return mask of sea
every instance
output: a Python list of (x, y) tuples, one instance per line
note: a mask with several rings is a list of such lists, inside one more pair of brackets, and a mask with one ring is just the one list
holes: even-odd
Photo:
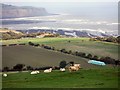
[(65, 10), (69, 10), (66, 12), (60, 12), (62, 13), (57, 12), (57, 14), (53, 15), (43, 16), (25, 17), (18, 18), (0, 19), (0, 20), (2, 23), (1, 27), (4, 28), (8, 28), (14, 30), (21, 30), (38, 29), (52, 29), (56, 30), (60, 29), (67, 30), (71, 30), (88, 31), (94, 33), (100, 32), (104, 33), (108, 33), (112, 35), (118, 35), (118, 24), (119, 26), (118, 19), (118, 7), (114, 5), (113, 6), (111, 2), (110, 6), (108, 6), (104, 5), (99, 7), (95, 6), (90, 8), (88, 7), (84, 7), (86, 8), (79, 7), (78, 9), (74, 8), (70, 9), (70, 8)]

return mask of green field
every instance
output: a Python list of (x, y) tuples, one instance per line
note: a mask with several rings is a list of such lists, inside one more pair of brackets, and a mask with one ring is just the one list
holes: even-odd
[[(23, 39), (7, 40), (3, 40), (2, 43), (4, 44), (19, 43), (28, 43), (30, 41), (35, 43), (44, 44), (51, 46), (53, 46), (57, 49), (61, 49), (65, 48), (66, 50), (79, 51), (86, 53), (91, 53), (89, 54), (100, 56), (100, 57), (102, 56), (106, 56), (104, 57), (108, 56), (111, 57), (115, 59), (118, 59), (118, 48), (120, 45), (113, 43), (104, 42), (96, 41), (89, 41), (89, 38), (29, 38), (27, 39)], [(72, 42), (68, 43), (69, 39)]]
[(30, 75), (30, 72), (11, 73), (8, 73), (8, 77), (3, 77), (3, 88), (118, 88), (118, 71), (116, 67), (116, 69), (110, 68), (109, 69), (105, 67), (104, 68), (96, 69), (82, 69), (76, 72), (73, 72), (71, 73), (67, 71), (66, 72), (62, 72), (54, 70), (50, 73), (43, 73), (43, 71), (40, 72), (40, 74), (34, 75)]
[[(68, 70), (65, 72), (61, 72), (57, 70), (54, 70), (50, 73), (46, 74), (41, 71), (41, 73), (36, 75), (30, 75), (30, 72), (23, 72), (15, 73), (7, 72), (8, 76), (7, 78), (3, 77), (2, 81), (3, 87), (4, 88), (118, 88), (118, 78), (119, 78), (117, 66), (115, 69), (112, 65), (100, 66), (89, 64), (88, 63), (88, 59), (68, 54), (65, 54), (57, 51), (49, 50), (39, 47), (33, 47), (28, 45), (22, 46), (16, 45), (18, 46), (10, 46), (2, 47), (2, 63), (3, 63), (2, 67), (9, 66), (7, 67), (12, 67), (17, 64), (24, 64), (27, 66), (29, 65), (33, 67), (53, 66), (59, 66), (60, 61), (64, 60), (68, 62), (73, 61), (76, 63), (80, 63), (82, 68), (82, 69), (76, 72), (71, 72), (73, 73), (68, 72)], [(30, 41), (34, 43), (44, 44), (50, 46), (54, 46), (56, 50), (57, 49), (61, 49), (65, 48), (67, 50), (78, 51), (88, 53), (90, 53), (94, 55), (103, 56), (109, 56), (113, 58), (118, 59), (118, 45), (114, 43), (109, 43), (97, 41), (89, 41), (89, 38), (39, 38), (28, 38), (30, 39), (25, 39), (7, 40), (3, 40), (2, 43), (7, 45), (8, 44), (24, 43), (28, 43)], [(70, 43), (67, 41), (71, 41)]]

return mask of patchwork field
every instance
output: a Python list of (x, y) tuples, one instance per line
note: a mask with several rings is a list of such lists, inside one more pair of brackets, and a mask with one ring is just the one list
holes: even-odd
[(109, 68), (109, 69), (105, 67), (104, 68), (98, 69), (86, 69), (88, 70), (83, 69), (79, 70), (80, 71), (69, 73), (71, 72), (65, 71), (67, 72), (62, 72), (54, 70), (50, 73), (43, 73), (43, 71), (40, 72), (40, 74), (34, 75), (30, 75), (30, 72), (11, 73), (8, 73), (8, 77), (3, 77), (3, 88), (118, 88), (118, 71), (117, 69)]
[[(40, 71), (40, 74), (34, 75), (30, 75), (30, 72), (21, 72), (17, 73), (7, 72), (8, 76), (7, 78), (3, 77), (2, 82), (3, 88), (118, 88), (118, 81), (119, 77), (118, 72), (119, 72), (117, 67), (115, 68), (109, 65), (103, 66), (98, 66), (90, 64), (87, 63), (88, 59), (63, 53), (51, 50), (49, 50), (39, 47), (33, 47), (28, 45), (22, 46), (16, 45), (18, 46), (10, 46), (2, 47), (2, 63), (3, 63), (2, 67), (9, 66), (7, 67), (12, 67), (17, 64), (22, 64), (29, 65), (33, 67), (53, 66), (59, 66), (60, 61), (64, 60), (68, 62), (73, 61), (76, 63), (80, 63), (82, 68), (79, 71), (70, 73), (67, 69), (66, 72), (61, 72), (57, 70), (53, 70), (52, 72), (47, 74), (43, 73), (43, 71)], [(65, 48), (66, 50), (79, 51), (87, 53), (90, 53), (94, 55), (103, 56), (109, 56), (113, 58), (118, 59), (118, 47), (119, 45), (112, 43), (101, 42), (95, 41), (89, 41), (89, 38), (28, 38), (30, 39), (25, 39), (7, 40), (3, 40), (2, 43), (7, 45), (8, 44), (26, 43), (27, 45), (29, 41), (30, 41), (34, 43), (44, 44), (46, 45), (55, 47), (55, 49), (61, 49)]]
[[(36, 43), (43, 44), (51, 46), (53, 46), (58, 49), (62, 49), (65, 48), (66, 50), (79, 51), (83, 52), (88, 53), (102, 57), (100, 56), (106, 56), (104, 57), (108, 56), (111, 57), (115, 59), (118, 59), (118, 48), (120, 45), (113, 43), (106, 42), (94, 41), (90, 41), (89, 38), (30, 38), (26, 39), (22, 39), (8, 40), (3, 40), (2, 43), (5, 44), (21, 43), (28, 43), (30, 41)], [(69, 40), (70, 42), (70, 43), (68, 42)]]

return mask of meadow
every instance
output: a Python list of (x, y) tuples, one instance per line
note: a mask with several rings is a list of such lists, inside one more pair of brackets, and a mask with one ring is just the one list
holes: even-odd
[(8, 77), (3, 77), (3, 88), (118, 88), (118, 72), (117, 68), (103, 67), (102, 67), (98, 69), (82, 69), (76, 72), (72, 72), (70, 73), (69, 71), (63, 72), (57, 71), (59, 70), (54, 70), (50, 73), (43, 73), (43, 71), (42, 71), (38, 74), (34, 75), (30, 75), (30, 72), (26, 72), (12, 73), (8, 73)]
[[(2, 43), (6, 45), (9, 44), (20, 43), (24, 43), (28, 44), (29, 40), (30, 41), (34, 43), (44, 44), (47, 45), (55, 47), (57, 49), (61, 49), (65, 48), (67, 50), (77, 51), (81, 51), (88, 54), (91, 53), (89, 54), (100, 56), (100, 57), (104, 56), (104, 57), (108, 56), (115, 59), (118, 59), (118, 48), (120, 45), (116, 44), (118, 43), (113, 43), (98, 41), (90, 41), (89, 38), (28, 38), (24, 39), (20, 39), (8, 40), (3, 40)], [(70, 42), (70, 43), (68, 42), (69, 40)]]
[(25, 38), (25, 39), (5, 40), (1, 41), (3, 45), (13, 44), (26, 43), (26, 45), (24, 46), (18, 46), (20, 45), (14, 46), (8, 46), (2, 47), (2, 59), (3, 67), (8, 66), (8, 67), (12, 67), (17, 64), (22, 64), (29, 65), (33, 67), (55, 66), (59, 66), (60, 61), (64, 60), (68, 62), (73, 61), (76, 63), (80, 63), (82, 68), (78, 71), (76, 72), (72, 72), (70, 73), (67, 69), (65, 72), (61, 72), (58, 70), (54, 70), (50, 73), (44, 73), (41, 69), (40, 74), (34, 75), (30, 75), (30, 71), (26, 72), (13, 73), (11, 72), (6, 72), (8, 75), (8, 77), (3, 77), (2, 82), (3, 88), (118, 88), (118, 86), (119, 74), (118, 76), (119, 71), (117, 67), (113, 67), (113, 65), (100, 66), (89, 64), (88, 63), (88, 59), (76, 56), (69, 54), (62, 53), (55, 50), (49, 50), (39, 47), (35, 47), (28, 45), (28, 42), (32, 42), (38, 44), (42, 44), (55, 47), (55, 49), (61, 49), (65, 48), (66, 50), (79, 51), (87, 53), (90, 53), (94, 55), (103, 56), (109, 56), (113, 58), (118, 59), (118, 49), (119, 45), (114, 43), (109, 43), (97, 41), (90, 41), (89, 38)]

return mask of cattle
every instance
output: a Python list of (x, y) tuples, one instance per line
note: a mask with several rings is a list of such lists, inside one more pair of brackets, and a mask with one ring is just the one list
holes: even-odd
[(74, 71), (78, 71), (80, 68), (80, 64), (73, 64), (75, 65), (71, 66), (68, 68), (70, 72)]

